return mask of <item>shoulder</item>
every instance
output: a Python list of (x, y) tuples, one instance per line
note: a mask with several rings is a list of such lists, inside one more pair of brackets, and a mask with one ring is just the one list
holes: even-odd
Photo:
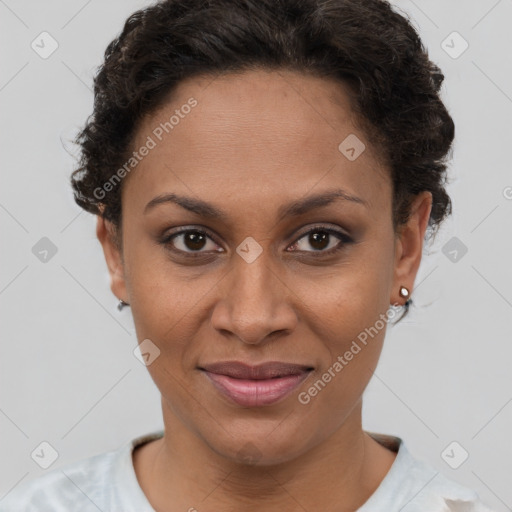
[(96, 511), (126, 512), (131, 509), (140, 512), (152, 510), (138, 484), (133, 465), (132, 454), (135, 447), (163, 436), (163, 429), (138, 437), (122, 444), (119, 448), (70, 463), (49, 471), (44, 474), (24, 483), (18, 485), (0, 500), (0, 512), (42, 512)]
[(101, 510), (109, 510), (106, 506), (104, 488), (111, 482), (112, 468), (118, 452), (112, 451), (90, 457), (52, 470), (27, 482), (19, 484), (0, 501), (0, 512), (62, 512), (72, 510), (87, 510), (84, 504), (94, 504)]
[(359, 512), (375, 512), (383, 510), (400, 510), (404, 512), (423, 512), (427, 510), (431, 512), (494, 512), (480, 501), (478, 494), (473, 490), (447, 477), (427, 463), (414, 457), (408, 450), (401, 438), (373, 433), (368, 433), (377, 441), (397, 453), (394, 463), (376, 491), (364, 505)]
[[(425, 463), (420, 461), (415, 461), (418, 469), (418, 474), (425, 475), (429, 474), (430, 476), (426, 483), (424, 488), (422, 488), (411, 502), (410, 508), (405, 507), (403, 512), (413, 512), (417, 510), (426, 510), (426, 507), (436, 506), (435, 510), (439, 510), (439, 512), (494, 512), (480, 500), (477, 492), (447, 477)], [(418, 482), (423, 483), (424, 479), (420, 477)]]

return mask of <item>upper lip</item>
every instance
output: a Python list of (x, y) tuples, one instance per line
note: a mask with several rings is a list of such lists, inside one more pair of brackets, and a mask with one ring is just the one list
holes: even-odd
[(251, 365), (236, 361), (224, 361), (200, 366), (199, 368), (208, 372), (227, 376), (240, 379), (251, 379), (260, 380), (293, 375), (298, 375), (313, 369), (312, 367), (307, 365), (295, 364), (277, 361), (268, 362), (257, 365)]

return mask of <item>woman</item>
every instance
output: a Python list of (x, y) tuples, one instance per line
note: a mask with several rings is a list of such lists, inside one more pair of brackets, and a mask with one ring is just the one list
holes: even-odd
[(362, 395), (376, 367), (384, 339), (387, 321), (407, 312), (427, 230), (435, 231), (452, 208), (444, 186), (447, 155), (454, 137), (454, 124), (438, 95), (444, 77), (429, 57), (412, 25), (382, 0), (165, 0), (133, 14), (106, 51), (105, 60), (96, 77), (94, 113), (78, 137), (83, 157), (72, 178), (77, 204), (97, 216), (97, 232), (111, 277), (111, 287), (121, 306), (131, 307), (142, 359), (161, 393), (165, 429), (139, 437), (121, 448), (52, 471), (10, 494), (0, 506), (1, 511), (95, 510), (132, 512), (229, 511), (489, 511), (474, 492), (438, 474), (434, 469), (412, 457), (400, 438), (363, 431), (361, 417)]

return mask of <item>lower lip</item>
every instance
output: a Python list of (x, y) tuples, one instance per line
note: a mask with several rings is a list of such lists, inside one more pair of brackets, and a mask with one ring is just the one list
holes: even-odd
[(310, 372), (304, 372), (299, 374), (270, 379), (254, 380), (233, 378), (228, 376), (204, 371), (204, 372), (220, 392), (239, 405), (247, 407), (255, 407), (274, 404), (288, 395), (303, 382)]

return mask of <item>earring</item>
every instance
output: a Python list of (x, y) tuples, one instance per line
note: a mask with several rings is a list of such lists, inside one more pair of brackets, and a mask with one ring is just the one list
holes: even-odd
[(129, 306), (129, 304), (125, 302), (121, 299), (120, 299), (117, 306), (117, 308), (120, 312), (125, 306)]
[(401, 286), (399, 291), (399, 295), (404, 298), (407, 298), (406, 303), (403, 305), (407, 306), (410, 304), (411, 300), (409, 296), (410, 294), (409, 290), (405, 286)]
[(401, 285), (399, 292), (400, 296), (406, 298), (409, 296), (409, 291), (406, 287), (402, 286)]

